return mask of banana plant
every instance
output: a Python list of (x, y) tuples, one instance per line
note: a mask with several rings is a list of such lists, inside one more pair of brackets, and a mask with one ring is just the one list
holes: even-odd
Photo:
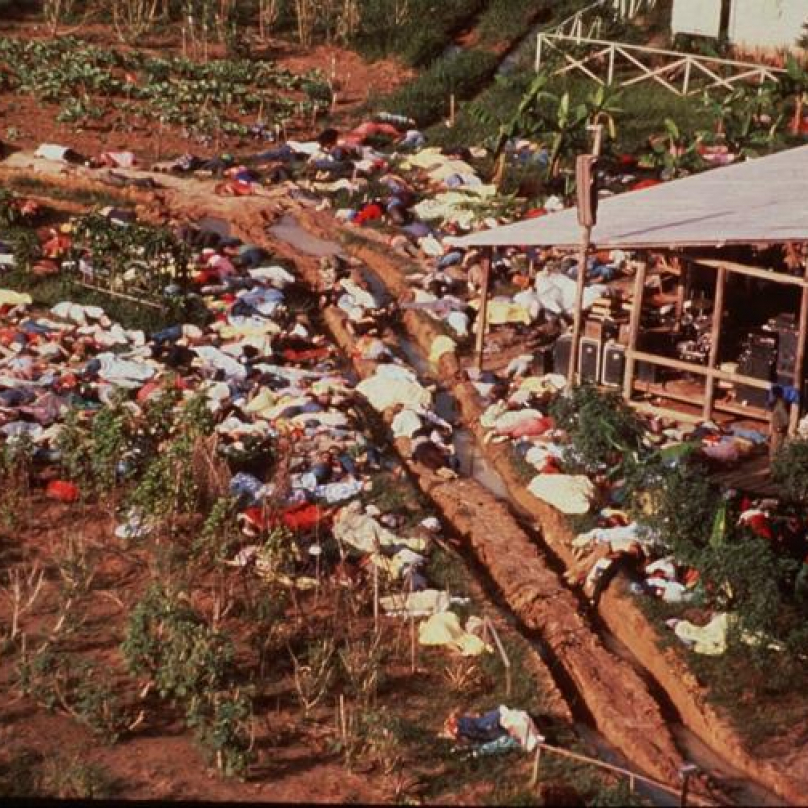
[(664, 122), (665, 133), (651, 140), (651, 152), (641, 161), (641, 165), (662, 170), (673, 178), (680, 176), (686, 172), (702, 164), (698, 149), (700, 140), (695, 137), (685, 137), (676, 122), (667, 117)]

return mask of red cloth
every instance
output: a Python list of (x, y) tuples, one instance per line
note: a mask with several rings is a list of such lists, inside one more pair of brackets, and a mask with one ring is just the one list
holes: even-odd
[(49, 483), (46, 489), (46, 496), (50, 499), (63, 502), (70, 503), (77, 501), (80, 495), (78, 487), (72, 483), (66, 481), (54, 480)]
[(650, 179), (646, 179), (638, 182), (632, 185), (631, 190), (634, 191), (641, 190), (647, 188), (653, 187), (657, 185), (662, 184), (660, 180)]
[(401, 132), (395, 127), (389, 124), (383, 123), (365, 122), (352, 130), (344, 139), (350, 143), (357, 142), (362, 143), (370, 137), (379, 136), (387, 136), (393, 138), (397, 138), (401, 136)]
[(328, 519), (329, 515), (326, 511), (321, 510), (318, 506), (308, 503), (302, 503), (288, 508), (287, 508), (281, 516), (281, 520), (285, 526), (293, 530), (306, 530), (314, 528), (319, 524)]
[(554, 422), (552, 418), (548, 417), (539, 417), (521, 421), (510, 429), (500, 433), (508, 435), (513, 438), (541, 436), (554, 427)]
[(292, 530), (306, 530), (311, 529), (324, 522), (330, 517), (329, 512), (323, 510), (316, 505), (308, 503), (302, 503), (286, 508), (281, 514), (275, 513), (265, 513), (261, 507), (253, 507), (244, 511), (242, 516), (257, 529), (264, 530), (281, 524)]
[(527, 219), (533, 219), (541, 217), (547, 215), (548, 211), (544, 207), (540, 208), (534, 208), (529, 210), (526, 214), (524, 218)]
[(774, 539), (769, 519), (763, 514), (759, 514), (742, 517), (742, 523), (759, 537), (770, 541)]
[(356, 225), (361, 225), (367, 222), (381, 219), (383, 214), (382, 208), (377, 204), (373, 203), (366, 206), (361, 210), (357, 214), (353, 221)]
[(296, 362), (311, 361), (327, 358), (329, 354), (328, 349), (324, 347), (316, 348), (303, 350), (285, 349), (282, 353), (283, 358), (288, 361)]

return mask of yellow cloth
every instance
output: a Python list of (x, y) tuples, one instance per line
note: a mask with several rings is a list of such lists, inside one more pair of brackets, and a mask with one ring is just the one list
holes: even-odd
[(454, 353), (457, 347), (457, 345), (454, 340), (447, 336), (442, 335), (435, 338), (432, 343), (429, 358), (430, 363), (436, 367), (441, 359), (444, 355)]
[(696, 653), (703, 655), (718, 656), (724, 654), (727, 648), (728, 614), (719, 612), (706, 626), (700, 627), (686, 620), (679, 621), (674, 628), (675, 634), (682, 640), (692, 644), (692, 650)]
[(533, 496), (546, 502), (563, 513), (569, 515), (580, 515), (588, 513), (590, 509), (590, 501), (594, 494), (594, 486), (587, 476), (579, 475), (550, 474), (541, 474), (536, 476), (530, 484), (528, 489)]
[[(522, 323), (528, 326), (533, 322), (529, 309), (522, 305), (516, 303), (509, 299), (495, 298), (489, 301), (487, 313), (488, 325), (499, 325), (511, 323)], [(478, 299), (469, 304), (473, 309), (479, 309), (480, 303)], [(475, 324), (475, 331), (477, 327)]]
[(28, 306), (32, 304), (32, 299), (30, 295), (26, 293), (20, 293), (13, 290), (4, 289), (0, 289), (0, 305), (19, 306)]
[(458, 617), (454, 612), (446, 611), (432, 616), (419, 626), (419, 644), (427, 646), (446, 646), (453, 650), (459, 651), (463, 656), (478, 656), (492, 650), (480, 638), (463, 630)]

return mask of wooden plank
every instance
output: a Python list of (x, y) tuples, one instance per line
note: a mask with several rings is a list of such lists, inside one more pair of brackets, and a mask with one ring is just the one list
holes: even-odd
[(582, 239), (580, 247), (578, 273), (576, 284), (576, 295), (573, 316), (573, 332), (570, 356), (567, 375), (568, 382), (573, 383), (576, 374), (582, 326), (582, 313), (584, 293), (586, 285), (587, 266), (591, 232), (591, 227), (584, 227), (582, 231)]
[[(722, 325), (727, 271), (725, 267), (720, 267), (718, 271), (714, 304), (710, 351), (708, 359), (708, 368), (716, 369)], [(705, 419), (711, 418), (715, 392), (716, 378), (708, 375), (706, 384), (704, 406), (703, 412)]]
[(626, 357), (633, 355), (636, 360), (679, 371), (707, 377), (712, 376), (716, 379), (753, 387), (757, 389), (770, 390), (771, 382), (738, 374), (731, 373), (715, 368), (708, 368), (707, 366), (635, 350), (629, 350)]
[(776, 283), (796, 286), (802, 288), (808, 288), (808, 278), (792, 276), (787, 274), (759, 268), (725, 260), (697, 259), (693, 260), (697, 265), (718, 270), (724, 268), (732, 273), (749, 276)]
[[(650, 396), (669, 400), (696, 407), (703, 406), (703, 397), (693, 394), (679, 393), (657, 384), (635, 381), (634, 388), (638, 391)], [(714, 412), (724, 413), (762, 422), (768, 422), (769, 417), (766, 410), (723, 401), (713, 403)], [(704, 421), (703, 414), (698, 416), (691, 416), (699, 423)], [(633, 406), (642, 404), (642, 401), (634, 401), (629, 404)]]
[(715, 81), (713, 83), (710, 87), (722, 85), (727, 89), (731, 90), (735, 89), (730, 82), (726, 80), (703, 64), (696, 60), (694, 63), (694, 67)]
[(570, 55), (565, 53), (564, 57), (570, 64), (566, 67), (559, 70), (556, 75), (562, 75), (577, 69), (584, 73), (597, 82), (602, 85), (604, 85), (604, 81), (584, 65), (591, 57), (581, 60), (573, 59)]

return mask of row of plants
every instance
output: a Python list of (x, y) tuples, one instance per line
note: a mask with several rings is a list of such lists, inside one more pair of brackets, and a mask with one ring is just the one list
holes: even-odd
[(0, 86), (45, 102), (62, 104), (59, 119), (66, 122), (85, 122), (114, 112), (129, 119), (135, 117), (184, 126), (190, 131), (208, 134), (221, 129), (231, 134), (245, 135), (250, 132), (245, 116), (259, 116), (262, 122), (280, 123), (328, 106), (332, 97), (330, 87), (318, 70), (299, 75), (280, 68), (272, 62), (241, 59), (227, 59), (199, 62), (183, 57), (160, 58), (136, 51), (120, 51), (103, 48), (69, 37), (51, 41), (0, 38)]

